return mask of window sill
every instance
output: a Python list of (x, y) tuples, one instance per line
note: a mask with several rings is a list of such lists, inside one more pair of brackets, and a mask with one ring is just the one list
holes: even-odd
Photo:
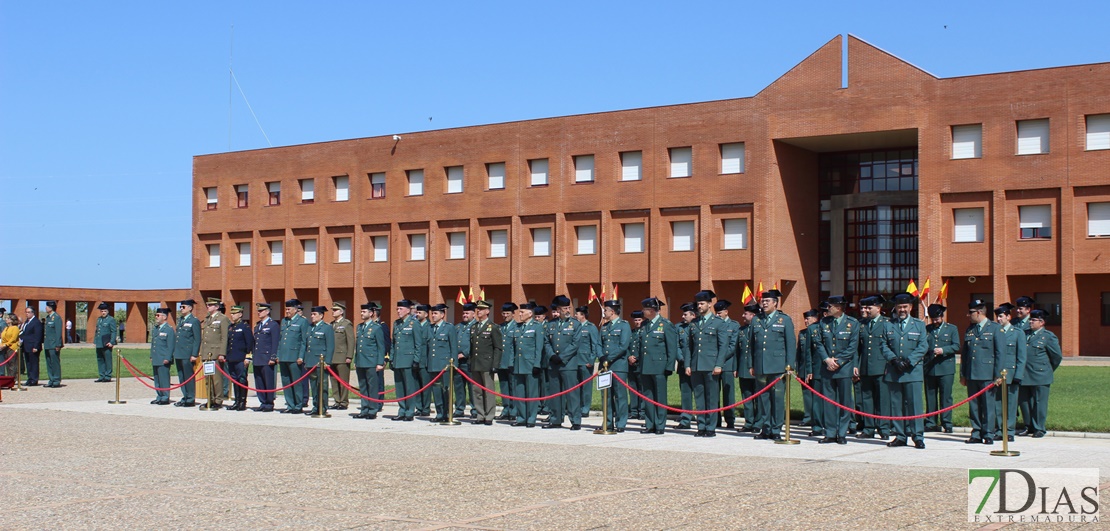
[(727, 173), (719, 173), (718, 176), (725, 176), (742, 175), (746, 172), (744, 171), (739, 171), (741, 172)]
[(1017, 241), (1020, 242), (1037, 242), (1052, 241), (1052, 237), (1045, 238), (1041, 237), (1043, 238), (1018, 238)]
[(637, 179), (621, 179), (617, 182), (641, 182), (644, 180), (641, 178)]
[(1015, 153), (1015, 156), (1023, 157), (1025, 156), (1046, 155), (1051, 153), (1049, 152), (1040, 152), (1036, 153)]
[(549, 187), (549, 183), (543, 183), (541, 184), (531, 184), (530, 183), (529, 188), (542, 188)]
[(666, 178), (671, 179), (679, 179), (692, 178), (692, 175), (687, 175), (685, 176), (669, 176)]
[(979, 241), (953, 241), (950, 243), (957, 244), (980, 244), (984, 243), (985, 240), (981, 240)]
[(745, 247), (740, 247), (742, 248), (725, 248), (719, 249), (723, 252), (728, 251), (744, 251), (749, 250)]
[(634, 255), (637, 254), (643, 254), (646, 252), (644, 251), (621, 251), (620, 254)]
[(597, 181), (592, 180), (588, 180), (590, 181), (577, 181), (573, 182), (573, 185), (580, 185), (593, 184)]
[(499, 188), (488, 188), (484, 191), (491, 192), (503, 191), (506, 189), (503, 187)]
[(980, 160), (984, 157), (981, 156), (977, 156), (979, 157), (970, 157), (954, 158), (949, 159), (955, 161), (958, 160)]
[(506, 256), (488, 256), (487, 259), (494, 260), (501, 259), (505, 259), (508, 257)]

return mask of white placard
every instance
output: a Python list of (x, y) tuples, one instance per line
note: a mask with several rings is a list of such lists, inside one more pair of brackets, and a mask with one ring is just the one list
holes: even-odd
[(207, 361), (203, 363), (203, 374), (206, 376), (211, 376), (216, 373), (215, 362), (213, 361)]
[(604, 372), (598, 373), (596, 380), (597, 390), (601, 390), (610, 388), (613, 382), (612, 373), (611, 371)]

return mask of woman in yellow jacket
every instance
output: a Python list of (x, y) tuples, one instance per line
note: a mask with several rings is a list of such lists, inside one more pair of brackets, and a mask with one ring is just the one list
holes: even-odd
[[(20, 324), (17, 316), (13, 313), (4, 316), (8, 319), (8, 325), (0, 335), (0, 363), (4, 362), (14, 353), (19, 351), (19, 342)], [(16, 360), (12, 359), (0, 369), (0, 374), (9, 375), (19, 377), (16, 374), (17, 367)]]

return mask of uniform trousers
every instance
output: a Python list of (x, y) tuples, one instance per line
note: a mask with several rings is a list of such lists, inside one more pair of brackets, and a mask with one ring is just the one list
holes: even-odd
[[(476, 386), (471, 387), (471, 396), (473, 400), (473, 408), (476, 413), (476, 418), (478, 422), (492, 421), (496, 414), (496, 396), (487, 392)], [(495, 388), (494, 375), (494, 371), (477, 371), (470, 374), (472, 378), (482, 386), (491, 390)]]
[[(830, 438), (841, 438), (846, 437), (849, 425), (852, 421), (852, 414), (848, 411), (822, 400), (824, 436)], [(852, 395), (853, 389), (853, 383), (851, 377), (843, 378), (822, 378), (814, 380), (822, 394), (834, 401), (847, 407), (855, 409)]]
[(1018, 408), (1020, 385), (1008, 385), (1006, 395), (1007, 401), (1007, 411), (1002, 411), (1002, 395), (1000, 386), (994, 393), (996, 398), (995, 403), (995, 415), (997, 422), (995, 423), (994, 434), (994, 439), (1001, 439), (1002, 435), (1002, 426), (1007, 425), (1007, 435), (1011, 437), (1015, 435)]
[(230, 361), (226, 362), (227, 367), (227, 371), (233, 381), (241, 385), (229, 384), (234, 388), (233, 391), (236, 403), (241, 402), (245, 404), (247, 397), (247, 390), (243, 386), (247, 385), (247, 371), (244, 361)]
[(1048, 404), (1050, 385), (1024, 386), (1020, 386), (1019, 399), (1023, 419), (1030, 434), (1046, 432), (1046, 422), (1048, 410)]
[[(512, 377), (513, 387), (513, 396), (524, 398), (537, 398), (539, 395), (539, 389), (540, 377), (530, 373), (524, 374), (519, 374), (513, 373)], [(536, 418), (538, 413), (539, 405), (537, 401), (520, 401), (516, 403), (515, 409), (517, 422), (533, 425), (536, 423)]]
[[(784, 423), (784, 381), (780, 381), (758, 397), (758, 407), (761, 412), (762, 425), (760, 426), (762, 434), (769, 434), (774, 437), (779, 437)], [(782, 374), (766, 374), (758, 376), (756, 384), (759, 389), (765, 388), (778, 378)]]
[[(614, 378), (613, 385), (609, 393), (609, 404), (607, 416), (609, 427), (622, 430), (626, 427), (629, 416), (629, 411), (628, 390), (619, 384)], [(614, 376), (628, 382), (629, 378), (627, 371), (622, 371), (612, 370)]]
[[(875, 415), (885, 415), (890, 407), (889, 389), (881, 376), (860, 376), (860, 395), (857, 395), (857, 402), (860, 406), (860, 411)], [(889, 436), (891, 428), (891, 421), (866, 417), (862, 417), (863, 433), (867, 435), (878, 433), (882, 436)]]
[(741, 392), (741, 398), (748, 401), (743, 405), (743, 413), (745, 420), (745, 429), (752, 430), (757, 429), (762, 425), (762, 421), (758, 404), (758, 398), (753, 400), (747, 400), (757, 391), (757, 380), (753, 377), (744, 377), (742, 374), (739, 380), (739, 385)]
[[(969, 403), (969, 419), (972, 427), (971, 438), (993, 439), (995, 427), (995, 408), (994, 401), (996, 397), (997, 389), (992, 389)], [(991, 384), (993, 380), (967, 380), (967, 389), (969, 398)]]
[[(98, 373), (100, 379), (111, 379), (113, 375), (113, 370), (112, 349), (103, 347), (95, 348)], [(35, 364), (35, 375), (37, 381), (38, 369), (37, 354)], [(26, 364), (29, 370), (31, 366)]]
[(338, 379), (329, 374), (329, 378), (331, 387), (331, 394), (334, 399), (336, 407), (349, 407), (349, 389), (342, 384), (346, 383), (349, 384), (351, 368), (350, 363), (333, 363), (329, 365), (332, 370), (339, 375)]
[(253, 366), (255, 388), (260, 389), (256, 393), (260, 403), (260, 408), (266, 410), (272, 410), (274, 406), (275, 396), (275, 392), (265, 392), (260, 390), (271, 390), (275, 388), (275, 377), (274, 366), (264, 362)]
[[(708, 371), (692, 371), (690, 376), (693, 393), (693, 398), (698, 410), (711, 410), (719, 407), (720, 389), (720, 375), (715, 375)], [(715, 432), (717, 424), (717, 413), (698, 414), (696, 418), (699, 431)]]
[[(154, 387), (161, 389), (168, 389), (170, 386), (170, 366), (159, 363), (157, 364), (152, 364), (152, 369), (153, 383)], [(170, 395), (168, 390), (156, 390), (156, 397), (157, 401), (167, 403), (169, 402)]]
[[(592, 402), (593, 395), (596, 384), (592, 383), (591, 384), (582, 386), (579, 390), (580, 395), (581, 413), (581, 417), (588, 417)], [(580, 382), (590, 378), (593, 374), (593, 367), (579, 366), (578, 371), (578, 376)]]
[[(887, 382), (889, 394), (890, 410), (884, 414), (890, 416), (918, 416), (922, 414), (922, 396), (920, 392), (921, 386), (920, 382), (909, 382), (903, 383)], [(896, 440), (905, 441), (909, 439), (916, 441), (922, 441), (924, 436), (924, 420), (920, 418), (909, 420), (895, 420), (891, 421), (893, 433)]]
[(56, 385), (60, 384), (61, 378), (60, 349), (44, 349), (49, 384)]
[[(933, 412), (950, 407), (953, 403), (952, 391), (954, 375), (932, 376), (925, 375), (924, 380), (927, 412)], [(952, 412), (948, 411), (937, 415), (932, 415), (925, 418), (924, 427), (928, 429), (938, 425), (946, 429), (952, 429)]]
[[(577, 389), (575, 391), (550, 400), (553, 413), (548, 422), (561, 424), (564, 417), (568, 417), (572, 425), (581, 425), (581, 397)], [(577, 367), (571, 367), (566, 370), (556, 371), (558, 386), (554, 389), (555, 393), (568, 390), (580, 383)]]
[(496, 373), (499, 384), (499, 391), (501, 395), (505, 395), (501, 398), (502, 404), (502, 416), (507, 418), (516, 419), (517, 413), (514, 400), (504, 397), (509, 396), (513, 396), (513, 377), (511, 369), (498, 369)]
[[(731, 371), (726, 370), (720, 375), (721, 389), (720, 407), (736, 403), (736, 396), (735, 392), (736, 384), (736, 378)], [(726, 425), (730, 426), (734, 425), (736, 416), (735, 408), (730, 408), (718, 413), (717, 426)]]
[[(678, 363), (678, 370), (680, 397), (680, 408), (684, 410), (694, 410), (692, 377), (686, 375), (684, 363)], [(680, 413), (679, 418), (679, 426), (685, 428), (689, 428), (694, 418), (693, 414), (685, 413)]]
[[(654, 375), (640, 374), (640, 388), (643, 395), (656, 402), (667, 405), (667, 378), (664, 374)], [(667, 410), (646, 401), (643, 401), (645, 428), (649, 430), (664, 430)]]
[(305, 397), (303, 388), (299, 385), (291, 385), (303, 376), (304, 372), (304, 366), (295, 362), (279, 362), (282, 383), (285, 388), (283, 394), (287, 409), (292, 410), (303, 409)]
[[(400, 368), (394, 369), (395, 395), (399, 398), (407, 397), (419, 389), (415, 373), (420, 369), (417, 368)], [(398, 404), (398, 417), (410, 417), (415, 416), (419, 400), (419, 396), (402, 400)]]
[(311, 400), (313, 404), (312, 411), (322, 413), (326, 412), (328, 404), (328, 378), (321, 363), (314, 366), (306, 366), (305, 369), (314, 373), (306, 379), (309, 380)]
[(186, 403), (191, 403), (195, 402), (195, 391), (196, 381), (193, 377), (195, 371), (192, 360), (187, 359), (175, 359), (174, 361), (177, 371), (179, 384), (183, 384), (180, 388), (182, 392), (182, 401)]
[[(815, 396), (811, 391), (804, 390), (807, 395), (811, 398), (810, 423), (813, 431), (818, 435), (825, 435), (825, 406), (827, 402)], [(820, 393), (824, 394), (823, 379), (815, 375), (810, 385)], [(848, 387), (848, 393), (847, 400), (851, 399), (850, 387)], [(846, 428), (849, 417), (846, 411), (846, 421), (845, 426)]]
[[(380, 399), (379, 393), (381, 389), (379, 388), (378, 371), (373, 367), (359, 368), (355, 369), (359, 387), (359, 393), (364, 396), (376, 399)], [(365, 415), (372, 414), (376, 414), (381, 408), (380, 404), (372, 401), (365, 398), (361, 398), (360, 407), (360, 414)]]

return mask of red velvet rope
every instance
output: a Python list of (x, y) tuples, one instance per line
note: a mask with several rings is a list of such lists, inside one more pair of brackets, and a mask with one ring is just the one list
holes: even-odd
[(595, 379), (597, 375), (597, 372), (589, 378), (583, 381), (571, 388), (548, 396), (532, 398), (524, 398), (508, 395), (504, 395), (483, 386), (469, 377), (466, 373), (456, 368), (456, 371), (466, 380), (472, 384), (486, 392), (499, 397), (516, 401), (526, 402), (541, 401), (559, 397), (570, 393), (580, 388), (587, 383)]
[(226, 377), (232, 383), (247, 390), (256, 392), (257, 393), (273, 393), (284, 390), (299, 384), (306, 379), (312, 374), (312, 370), (307, 371), (299, 378), (293, 382), (287, 385), (273, 389), (257, 389), (244, 384), (242, 384), (235, 380), (223, 370), (219, 363), (215, 364), (216, 369)]
[(447, 368), (446, 367), (442, 370), (426, 385), (420, 389), (409, 395), (404, 397), (392, 399), (378, 399), (369, 397), (361, 394), (357, 389), (353, 387), (346, 381), (335, 373), (333, 369), (329, 366), (325, 365), (325, 369), (343, 386), (347, 388), (352, 394), (364, 399), (379, 403), (395, 403), (407, 400), (420, 394), (429, 388), (442, 377)]
[[(172, 385), (167, 388), (159, 388), (152, 385), (136, 375), (136, 372), (142, 374), (142, 372), (132, 365), (130, 361), (126, 358), (121, 356), (120, 359), (123, 363), (125, 367), (132, 375), (138, 381), (149, 388), (156, 391), (172, 391), (184, 386), (192, 381), (196, 378), (198, 373), (194, 371), (194, 373), (186, 380), (176, 385)], [(152, 378), (149, 376), (143, 375), (147, 378)]]
[(953, 410), (979, 397), (997, 385), (994, 382), (973, 395), (964, 400), (949, 407), (936, 411), (929, 412), (924, 414), (911, 416), (886, 416), (870, 414), (853, 409), (838, 403), (815, 390), (795, 374), (794, 377), (802, 386), (810, 391), (816, 396), (842, 409), (865, 417), (883, 420), (912, 420), (930, 417)]
[(746, 403), (766, 392), (782, 380), (786, 376), (781, 376), (777, 378), (762, 389), (745, 399), (730, 405), (711, 410), (686, 410), (665, 405), (648, 398), (634, 389), (627, 383), (614, 373), (613, 377), (631, 392), (643, 400), (656, 406), (661, 407), (670, 411), (695, 415), (700, 415), (711, 414), (725, 411)]
[(15, 358), (16, 354), (18, 354), (18, 350), (13, 350), (12, 355), (10, 356), (0, 364), (0, 367), (2, 367), (8, 363), (13, 359)]

